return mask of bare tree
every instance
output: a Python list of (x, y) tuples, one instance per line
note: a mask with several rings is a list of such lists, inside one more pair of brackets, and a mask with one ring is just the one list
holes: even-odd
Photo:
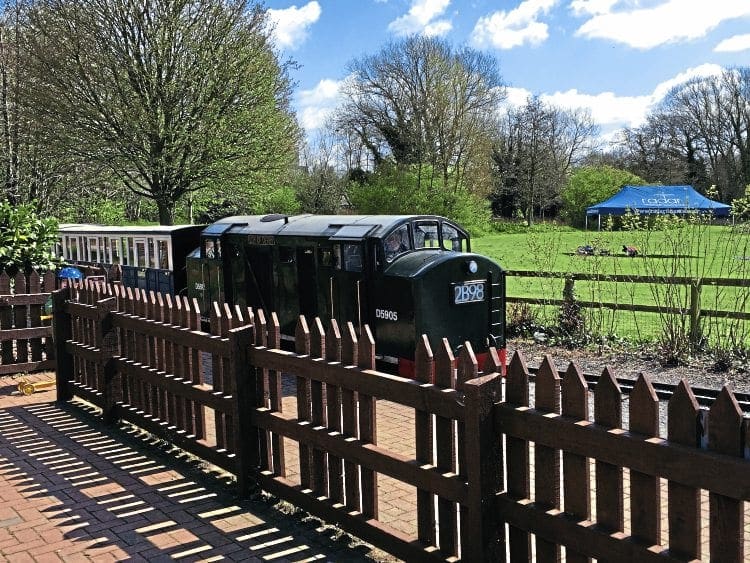
[(530, 97), (524, 106), (508, 109), (502, 121), (493, 153), (496, 176), (495, 197), (501, 207), (520, 209), (530, 225), (536, 216), (544, 217), (546, 213), (554, 213), (560, 203), (559, 197), (570, 170), (582, 157), (593, 149), (598, 128), (587, 111), (581, 110), (565, 110), (545, 103), (538, 97)]
[(342, 149), (335, 136), (330, 133), (321, 133), (316, 139), (314, 145), (306, 144), (302, 151), (299, 172), (297, 178), (297, 196), (301, 202), (303, 211), (311, 213), (337, 213), (344, 202), (346, 191), (346, 179), (344, 171), (339, 165), (343, 159), (341, 154)]
[(419, 177), (436, 189), (454, 189), (469, 183), (479, 193), (485, 187), (474, 181), (481, 176), (472, 176), (472, 182), (465, 182), (466, 176), (482, 165), (487, 166), (487, 142), (495, 126), (495, 113), (505, 93), (494, 59), (470, 49), (454, 51), (450, 45), (440, 39), (415, 36), (386, 45), (379, 53), (354, 61), (350, 66), (351, 76), (343, 89), (345, 102), (339, 110), (335, 121), (337, 130), (346, 135), (357, 137), (371, 156), (375, 167), (386, 160), (399, 165), (413, 165), (425, 173)]
[[(670, 91), (649, 119), (647, 125), (634, 132), (625, 131), (625, 142), (632, 155), (636, 155), (635, 163), (651, 173), (644, 176), (658, 180), (665, 178), (673, 181), (677, 179), (703, 187), (713, 184), (717, 186), (721, 199), (727, 201), (744, 194), (744, 188), (750, 181), (750, 67), (724, 69), (720, 76), (703, 77), (690, 80)], [(649, 171), (647, 159), (652, 167)]]
[(268, 189), (294, 160), (298, 130), (289, 108), (290, 84), (284, 67), (278, 62), (271, 43), (264, 9), (241, 0), (37, 0), (29, 14), (28, 48), (31, 55), (34, 111), (53, 126), (47, 141), (64, 149), (78, 161), (107, 167), (115, 178), (137, 194), (155, 201), (161, 224), (173, 223), (176, 203), (185, 195), (207, 186), (222, 184), (224, 191), (244, 193), (251, 189)]

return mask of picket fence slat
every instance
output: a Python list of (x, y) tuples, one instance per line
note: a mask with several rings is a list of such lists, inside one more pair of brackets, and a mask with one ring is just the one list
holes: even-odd
[[(535, 450), (535, 483), (535, 500), (540, 507), (551, 509), (560, 509), (560, 479), (549, 477), (560, 475), (560, 454), (558, 450), (537, 443)], [(542, 412), (560, 414), (560, 378), (551, 356), (546, 355), (536, 375), (535, 394), (535, 403), (536, 409)], [(536, 556), (538, 562), (556, 562), (560, 560), (561, 550), (558, 544), (538, 538), (536, 544)]]
[[(661, 519), (660, 482), (657, 477), (644, 474), (637, 471), (630, 471), (630, 506), (631, 532), (635, 540), (650, 544), (661, 544)], [(629, 427), (631, 431), (650, 437), (659, 437), (659, 411), (658, 398), (650, 381), (640, 374), (630, 395), (629, 414)]]

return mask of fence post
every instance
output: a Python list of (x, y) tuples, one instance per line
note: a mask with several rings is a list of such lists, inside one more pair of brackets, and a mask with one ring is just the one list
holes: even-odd
[(699, 343), (701, 339), (701, 334), (700, 315), (701, 309), (700, 305), (701, 289), (701, 283), (700, 279), (694, 279), (690, 285), (690, 310), (689, 314), (690, 318), (690, 322), (689, 337), (691, 344), (695, 345)]
[(254, 328), (252, 324), (228, 330), (230, 350), (230, 356), (229, 360), (230, 370), (228, 375), (234, 379), (234, 405), (232, 414), (236, 459), (236, 472), (239, 496), (244, 497), (248, 496), (250, 491), (250, 474), (258, 468), (261, 454), (259, 450), (259, 435), (257, 427), (252, 426), (252, 413), (256, 407), (254, 367), (250, 365), (249, 351), (254, 339)]
[(67, 312), (66, 302), (70, 297), (70, 288), (66, 287), (52, 292), (53, 308), (53, 336), (55, 349), (56, 367), (56, 379), (57, 401), (61, 402), (70, 400), (73, 396), (70, 383), (73, 379), (73, 356), (67, 352), (66, 343), (72, 339), (72, 324), (71, 315)]
[(495, 507), (495, 495), (502, 489), (503, 471), (503, 462), (500, 436), (495, 432), (493, 415), (495, 402), (501, 398), (501, 375), (494, 373), (466, 381), (463, 385), (465, 396), (465, 459), (467, 463), (466, 472), (468, 483), (468, 504), (466, 514), (466, 521), (461, 524), (464, 529), (461, 559), (467, 561), (505, 562), (505, 539), (504, 526)]
[(113, 424), (117, 422), (117, 403), (122, 397), (121, 380), (117, 375), (113, 358), (118, 352), (117, 332), (113, 328), (111, 313), (117, 306), (117, 299), (112, 297), (96, 301), (97, 313), (97, 321), (95, 329), (95, 345), (99, 352), (99, 360), (98, 371), (100, 369), (103, 400), (102, 416), (104, 424)]

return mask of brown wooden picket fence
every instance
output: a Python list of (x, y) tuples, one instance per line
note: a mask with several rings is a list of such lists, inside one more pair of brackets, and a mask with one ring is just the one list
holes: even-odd
[(54, 289), (56, 281), (54, 272), (49, 271), (41, 275), (34, 271), (27, 275), (20, 271), (12, 277), (3, 270), (0, 274), (0, 375), (54, 369), (54, 358), (52, 342), (52, 328), (48, 318), (43, 316), (43, 306)]
[[(295, 352), (281, 350), (277, 317), (236, 307), (214, 305), (211, 334), (199, 331), (199, 317), (194, 302), (87, 284), (55, 293), (55, 322), (58, 351), (58, 397), (65, 400), (76, 394), (102, 407), (105, 421), (128, 420), (236, 474), (242, 495), (256, 485), (405, 560), (530, 561), (591, 561), (680, 561), (710, 557), (714, 561), (744, 561), (750, 485), (747, 424), (731, 392), (725, 389), (709, 411), (701, 412), (689, 387), (681, 383), (666, 407), (666, 432), (660, 431), (659, 403), (647, 377), (642, 377), (626, 398), (607, 369), (592, 392), (574, 364), (560, 377), (551, 358), (545, 359), (532, 384), (524, 358), (516, 353), (503, 380), (495, 353), (481, 370), (469, 345), (455, 358), (446, 342), (434, 352), (424, 338), (416, 350), (416, 378), (412, 380), (375, 371), (375, 344), (367, 327), (324, 325), (301, 317), (295, 335)], [(413, 487), (416, 492), (416, 520), (413, 534), (393, 528), (380, 513), (385, 477)], [(414, 438), (414, 455), (405, 455), (378, 441), (379, 409), (394, 405), (411, 414), (402, 435)], [(623, 400), (628, 400), (629, 423), (623, 424)]]

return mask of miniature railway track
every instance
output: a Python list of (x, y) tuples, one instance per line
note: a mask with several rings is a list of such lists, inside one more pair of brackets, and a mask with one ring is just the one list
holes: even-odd
[[(711, 406), (720, 393), (719, 389), (704, 388), (691, 386), (691, 388), (699, 405), (705, 408)], [(675, 384), (652, 382), (652, 385), (660, 401), (668, 401), (671, 397), (675, 390), (676, 386)], [(742, 411), (746, 416), (750, 416), (750, 393), (746, 393), (733, 391), (733, 394), (737, 401)], [(623, 393), (628, 394), (631, 392), (637, 379), (618, 377), (617, 381)], [(600, 376), (596, 374), (584, 373), (583, 376), (591, 389), (595, 388)], [(529, 367), (529, 370), (532, 380), (538, 368)], [(559, 371), (560, 377), (564, 377), (564, 371)]]

